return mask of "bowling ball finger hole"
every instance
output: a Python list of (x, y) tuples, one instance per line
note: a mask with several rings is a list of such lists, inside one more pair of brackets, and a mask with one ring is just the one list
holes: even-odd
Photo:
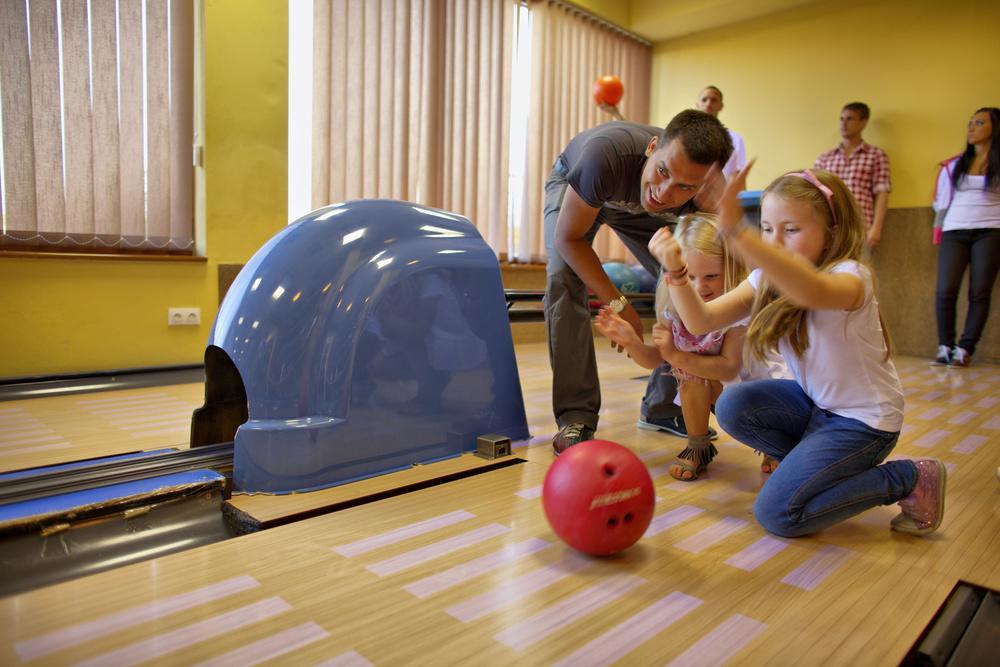
[(633, 519), (633, 514), (631, 513), (626, 513), (623, 518), (624, 523), (630, 523)]
[(614, 476), (616, 471), (613, 465), (607, 464), (606, 463), (603, 467), (603, 472), (606, 477), (610, 477)]
[(617, 526), (620, 520), (616, 517), (611, 517), (607, 519), (607, 524), (609, 528), (613, 528)]

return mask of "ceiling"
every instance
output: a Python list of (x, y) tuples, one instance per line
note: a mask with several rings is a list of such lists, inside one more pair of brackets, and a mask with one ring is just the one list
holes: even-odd
[(629, 25), (622, 26), (652, 42), (657, 42), (765, 16), (797, 7), (815, 3), (819, 0), (628, 0)]

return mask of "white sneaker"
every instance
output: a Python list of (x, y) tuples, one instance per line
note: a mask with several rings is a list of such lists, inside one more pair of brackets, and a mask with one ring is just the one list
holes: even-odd
[(931, 363), (931, 365), (938, 366), (948, 366), (951, 362), (951, 349), (947, 346), (939, 344), (936, 358)]
[(959, 346), (955, 346), (952, 351), (951, 361), (948, 367), (955, 368), (965, 368), (970, 364), (971, 356), (965, 349)]

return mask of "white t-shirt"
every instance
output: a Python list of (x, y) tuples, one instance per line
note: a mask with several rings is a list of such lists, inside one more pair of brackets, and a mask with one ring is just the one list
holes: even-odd
[(741, 135), (731, 129), (727, 129), (733, 144), (733, 151), (729, 159), (722, 170), (723, 175), (729, 180), (741, 169), (746, 165), (746, 152), (745, 143)]
[[(897, 433), (902, 427), (904, 398), (897, 372), (891, 359), (885, 359), (886, 349), (870, 271), (856, 260), (845, 260), (829, 268), (830, 273), (848, 273), (860, 277), (864, 286), (864, 303), (858, 310), (809, 310), (806, 322), (809, 344), (802, 357), (797, 356), (786, 338), (779, 342), (779, 349), (793, 377), (817, 406), (842, 416), (858, 420), (875, 429)], [(762, 279), (761, 269), (754, 269), (747, 280), (756, 291)]]
[(983, 190), (986, 179), (986, 175), (966, 175), (959, 183), (958, 187), (952, 192), (951, 179), (948, 169), (941, 169), (939, 176), (937, 191), (938, 195), (934, 206), (935, 210), (949, 209), (941, 226), (943, 231), (996, 228), (1000, 227), (1000, 190)]
[[(744, 341), (743, 362), (739, 375), (732, 380), (723, 382), (723, 386), (761, 379), (793, 379), (783, 358), (777, 350), (767, 350), (763, 360), (759, 359), (748, 347)], [(744, 327), (749, 327), (750, 317), (748, 316), (729, 328)]]

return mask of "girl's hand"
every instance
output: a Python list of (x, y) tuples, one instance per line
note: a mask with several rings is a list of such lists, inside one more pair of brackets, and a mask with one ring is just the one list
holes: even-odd
[(680, 271), (685, 265), (680, 246), (667, 227), (662, 227), (652, 236), (649, 242), (648, 247), (651, 253), (667, 271), (673, 272)]
[(719, 211), (719, 205), (727, 183), (726, 179), (719, 164), (715, 162), (710, 169), (702, 185), (695, 196), (694, 201), (700, 211), (715, 213)]
[(641, 338), (637, 335), (633, 326), (619, 315), (612, 312), (607, 306), (601, 308), (594, 320), (594, 324), (600, 333), (612, 341), (612, 345), (621, 348), (638, 343), (642, 343)]
[(670, 327), (660, 323), (656, 323), (653, 328), (652, 333), (652, 338), (664, 361), (673, 364), (672, 359), (676, 350), (672, 336), (672, 331)]
[(719, 220), (718, 225), (721, 234), (727, 235), (735, 231), (743, 217), (744, 213), (743, 207), (739, 202), (737, 195), (746, 188), (746, 179), (755, 162), (755, 157), (728, 182), (721, 196), (719, 204)]

